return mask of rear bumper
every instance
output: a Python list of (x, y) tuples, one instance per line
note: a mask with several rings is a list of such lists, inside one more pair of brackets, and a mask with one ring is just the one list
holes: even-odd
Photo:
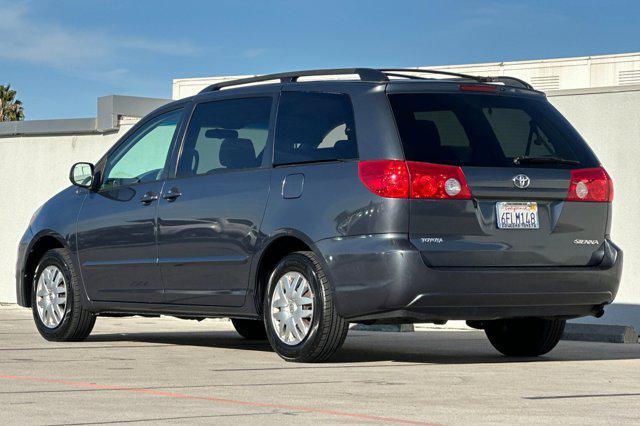
[(623, 262), (622, 251), (610, 241), (605, 241), (605, 255), (601, 265), (586, 267), (459, 267), (435, 268), (426, 266), (419, 252), (409, 241), (406, 235), (386, 234), (323, 240), (316, 244), (324, 259), (334, 286), (334, 292), (339, 313), (350, 321), (382, 321), (397, 322), (453, 320), (487, 320), (501, 318), (530, 316), (553, 317), (576, 317), (598, 314), (604, 305), (612, 302), (618, 290)]

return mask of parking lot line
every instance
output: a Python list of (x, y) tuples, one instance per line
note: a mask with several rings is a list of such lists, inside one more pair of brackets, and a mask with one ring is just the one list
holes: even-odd
[(7, 375), (0, 375), (0, 379), (27, 382), (58, 384), (73, 387), (110, 391), (127, 392), (172, 398), (183, 399), (209, 401), (217, 403), (251, 407), (269, 408), (320, 414), (331, 416), (346, 417), (376, 422), (380, 422), (398, 424), (411, 424), (418, 425), (435, 426), (435, 424), (421, 421), (351, 412), (310, 407), (268, 403), (220, 398), (208, 396), (201, 396), (170, 392), (144, 388), (137, 388), (110, 386), (78, 381), (50, 378), (25, 376)]

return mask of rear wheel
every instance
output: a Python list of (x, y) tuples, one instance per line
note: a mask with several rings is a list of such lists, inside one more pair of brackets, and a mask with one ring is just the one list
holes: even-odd
[(54, 249), (45, 253), (35, 270), (31, 301), (34, 321), (39, 332), (45, 339), (52, 341), (80, 341), (86, 339), (92, 330), (96, 319), (95, 315), (82, 307), (81, 302), (82, 290), (68, 251), (64, 249)]
[(233, 325), (237, 332), (243, 337), (250, 340), (265, 340), (267, 337), (264, 322), (259, 320), (237, 319), (231, 319)]
[(537, 356), (545, 354), (552, 350), (557, 344), (561, 338), (563, 333), (566, 321), (558, 319), (551, 320), (536, 318), (525, 318), (521, 319), (510, 319), (491, 321), (486, 323), (485, 328), (485, 332), (492, 345), (499, 351), (505, 355), (510, 356)]
[(316, 255), (309, 251), (288, 254), (275, 268), (271, 275), (266, 291), (263, 308), (268, 339), (276, 352), (287, 361), (302, 362), (317, 362), (327, 360), (343, 345), (349, 326), (337, 313), (329, 281)]

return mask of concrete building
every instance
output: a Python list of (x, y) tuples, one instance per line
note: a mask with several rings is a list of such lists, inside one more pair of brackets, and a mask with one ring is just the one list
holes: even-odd
[[(522, 79), (533, 85), (536, 89), (546, 92), (563, 90), (640, 85), (640, 53), (621, 54), (525, 61), (502, 62), (444, 66), (418, 66), (417, 69), (429, 69), (488, 76), (508, 75)], [(172, 99), (179, 99), (193, 95), (208, 85), (217, 82), (232, 79), (253, 76), (252, 74), (242, 76), (226, 76), (202, 78), (189, 78), (173, 79)]]
[[(635, 213), (640, 211), (640, 198), (637, 193), (640, 186), (640, 169), (637, 165), (640, 157), (640, 53), (512, 62), (506, 62), (438, 67), (423, 67), (479, 75), (508, 75), (521, 78), (547, 93), (548, 98), (572, 123), (590, 144), (614, 180), (615, 190), (612, 237), (626, 252), (622, 285), (615, 304), (607, 308), (605, 316), (599, 320), (587, 319), (592, 322), (632, 325), (640, 331), (640, 288), (635, 277), (640, 275), (640, 231), (634, 219)], [(99, 98), (97, 119), (57, 120), (41, 122), (0, 123), (0, 155), (3, 160), (0, 179), (6, 192), (5, 201), (11, 208), (0, 211), (0, 254), (3, 260), (0, 264), (0, 302), (14, 302), (14, 266), (17, 243), (34, 210), (45, 200), (68, 184), (68, 168), (73, 162), (83, 160), (96, 161), (138, 117), (165, 101), (157, 99), (116, 97)], [(173, 99), (190, 96), (212, 83), (237, 77), (216, 77), (177, 79), (173, 81)]]

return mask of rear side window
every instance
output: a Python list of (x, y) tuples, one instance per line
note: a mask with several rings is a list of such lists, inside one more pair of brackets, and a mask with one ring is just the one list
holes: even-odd
[(268, 137), (272, 98), (268, 97), (233, 99), (208, 102), (197, 105), (192, 115), (187, 131), (178, 166), (177, 176), (182, 177), (209, 174), (220, 170), (253, 168), (261, 166), (263, 153)]
[(305, 92), (283, 92), (281, 96), (276, 127), (274, 165), (353, 159), (358, 158), (352, 105), (348, 95), (342, 94)]
[(531, 98), (477, 94), (439, 93), (435, 94), (399, 94), (389, 95), (407, 160), (440, 164), (476, 166), (521, 167), (514, 160), (524, 157), (560, 159), (569, 164), (538, 162), (525, 164), (531, 167), (597, 167), (597, 160), (575, 131), (546, 100)]

